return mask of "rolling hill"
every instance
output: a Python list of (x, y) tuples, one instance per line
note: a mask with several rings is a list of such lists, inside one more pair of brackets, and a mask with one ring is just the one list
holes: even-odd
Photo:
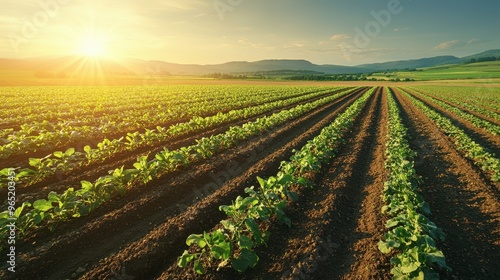
[(72, 75), (87, 74), (93, 75), (100, 74), (114, 74), (137, 75), (151, 74), (160, 75), (204, 75), (212, 73), (249, 73), (286, 70), (296, 71), (301, 70), (329, 74), (347, 74), (377, 72), (390, 70), (424, 68), (447, 64), (458, 64), (468, 62), (473, 58), (494, 57), (500, 57), (500, 49), (492, 50), (461, 58), (453, 56), (440, 56), (428, 58), (394, 61), (382, 63), (365, 64), (357, 66), (325, 65), (318, 65), (305, 60), (270, 59), (252, 62), (238, 61), (210, 65), (182, 64), (171, 63), (158, 60), (149, 61), (138, 59), (129, 59), (117, 61), (109, 59), (93, 59), (77, 56), (42, 57), (26, 59), (0, 59), (0, 71), (15, 71), (21, 73), (29, 73), (33, 75), (41, 73)]

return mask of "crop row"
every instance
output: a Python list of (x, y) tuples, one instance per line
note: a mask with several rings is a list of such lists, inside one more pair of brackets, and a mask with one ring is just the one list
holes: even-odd
[(402, 122), (398, 107), (391, 92), (387, 89), (389, 119), (388, 124), (388, 138), (386, 144), (386, 156), (385, 167), (390, 175), (384, 185), (382, 198), (385, 204), (381, 212), (389, 217), (385, 225), (388, 231), (378, 245), (380, 251), (386, 254), (394, 253), (391, 262), (393, 279), (439, 279), (439, 270), (443, 269), (448, 271), (452, 270), (446, 264), (445, 257), (435, 244), (437, 240), (444, 240), (444, 233), (425, 216), (431, 214), (428, 205), (419, 194), (417, 185), (420, 180), (414, 168), (414, 151), (410, 148), (407, 138), (407, 129)]
[[(265, 97), (283, 92), (283, 88), (270, 86), (254, 86), (250, 87), (232, 86), (154, 86), (132, 87), (46, 87), (1, 88), (0, 96), (4, 96), (5, 106), (0, 115), (2, 119), (0, 125), (10, 124), (15, 125), (47, 120), (57, 120), (62, 119), (66, 120), (75, 119), (88, 121), (90, 125), (96, 125), (92, 120), (101, 115), (115, 120), (114, 115), (120, 116), (124, 111), (132, 114), (144, 112), (149, 108), (158, 108), (158, 106), (168, 109), (185, 104), (189, 104), (201, 102), (216, 102), (229, 99), (236, 101), (255, 96)], [(298, 94), (310, 91), (316, 91), (319, 87), (297, 87), (286, 87), (289, 94)]]
[(433, 97), (422, 94), (412, 91), (411, 93), (423, 99), (434, 103), (446, 110), (453, 113), (457, 116), (463, 119), (468, 121), (476, 127), (481, 128), (493, 135), (500, 135), (500, 126), (490, 122), (482, 119), (472, 114), (466, 112), (456, 107), (450, 105), (444, 102)]
[(361, 111), (376, 88), (372, 88), (357, 100), (340, 115), (335, 120), (332, 124), (324, 128), (318, 136), (308, 142), (288, 160), (281, 163), (280, 170), (277, 174), (266, 179), (257, 177), (260, 188), (251, 187), (245, 189), (246, 197), (239, 196), (229, 205), (220, 206), (220, 210), (227, 214), (227, 219), (221, 221), (217, 229), (207, 233), (190, 235), (185, 242), (191, 248), (185, 251), (178, 259), (178, 266), (183, 267), (193, 267), (194, 271), (199, 274), (205, 273), (207, 267), (222, 267), (230, 265), (236, 270), (242, 272), (251, 267), (255, 267), (259, 258), (253, 249), (264, 244), (269, 240), (270, 233), (264, 229), (275, 219), (281, 224), (291, 225), (291, 221), (284, 212), (289, 200), (295, 201), (299, 198), (297, 193), (291, 190), (293, 186), (302, 187), (314, 187), (311, 179), (314, 174), (320, 171), (321, 165), (327, 163), (335, 156), (334, 151), (340, 144), (343, 135), (352, 125), (356, 117)]
[[(46, 117), (37, 122), (21, 124), (20, 130), (7, 129), (3, 130), (4, 135), (0, 139), (0, 152), (1, 158), (7, 158), (12, 155), (17, 155), (40, 150), (51, 150), (57, 147), (73, 142), (83, 141), (112, 134), (119, 134), (147, 127), (154, 127), (159, 124), (171, 122), (195, 116), (205, 116), (240, 108), (257, 105), (303, 94), (299, 88), (275, 90), (272, 87), (270, 92), (262, 95), (254, 94), (237, 94), (215, 92), (205, 95), (203, 100), (191, 101), (181, 93), (176, 96), (166, 96), (163, 102), (152, 103), (141, 109), (139, 105), (126, 110), (119, 111), (112, 115), (107, 114), (99, 117), (88, 113), (92, 111), (89, 107), (96, 106), (96, 103), (80, 104), (87, 109), (86, 116), (60, 120), (56, 123), (49, 122)], [(48, 110), (60, 110), (58, 107), (53, 107)], [(319, 88), (325, 92), (330, 89)]]
[[(324, 91), (320, 91), (315, 93), (307, 94), (292, 98), (270, 102), (259, 105), (236, 110), (232, 110), (226, 113), (219, 113), (213, 116), (204, 117), (193, 117), (187, 122), (175, 124), (167, 128), (158, 126), (156, 129), (148, 129), (143, 133), (136, 132), (132, 133), (128, 133), (126, 137), (111, 140), (105, 139), (93, 148), (89, 146), (85, 146), (83, 152), (76, 151), (73, 147), (65, 151), (57, 151), (43, 158), (29, 158), (29, 164), (33, 169), (28, 168), (18, 169), (16, 175), (16, 179), (21, 186), (26, 187), (38, 182), (58, 172), (65, 173), (79, 168), (86, 165), (102, 162), (116, 154), (123, 151), (132, 151), (140, 147), (150, 147), (162, 142), (168, 141), (181, 136), (202, 131), (216, 127), (223, 124), (251, 117), (297, 103), (325, 95)], [(0, 173), (0, 182), (7, 180), (7, 176), (9, 168), (4, 168)], [(344, 90), (343, 95), (347, 94), (354, 90)]]
[(5, 211), (0, 214), (0, 241), (8, 234), (5, 226), (8, 222), (9, 215), (17, 218), (16, 226), (20, 234), (24, 234), (28, 231), (40, 226), (43, 222), (50, 227), (55, 226), (58, 222), (86, 215), (113, 197), (125, 194), (127, 190), (136, 185), (143, 185), (159, 177), (195, 163), (212, 157), (223, 150), (233, 147), (240, 142), (309, 112), (318, 107), (329, 103), (346, 93), (344, 92), (308, 103), (302, 104), (288, 110), (283, 110), (270, 116), (260, 118), (255, 121), (232, 127), (227, 132), (196, 140), (197, 144), (171, 151), (165, 149), (154, 156), (153, 160), (148, 160), (148, 156), (140, 156), (130, 169), (119, 168), (110, 171), (108, 175), (100, 177), (93, 182), (82, 181), (79, 191), (72, 187), (60, 194), (53, 192), (49, 193), (47, 199), (41, 199), (31, 203), (26, 201), (12, 213)]
[[(473, 102), (458, 99), (451, 95), (444, 94), (427, 91), (423, 91), (422, 93), (435, 98), (439, 98), (444, 100), (448, 103), (453, 106), (459, 106), (464, 108), (472, 112), (491, 118), (491, 119), (500, 120), (500, 114), (497, 113), (491, 110), (489, 110), (485, 108), (478, 105), (474, 105)], [(416, 90), (415, 88), (411, 88), (412, 90)]]
[(482, 170), (491, 172), (491, 180), (496, 181), (500, 180), (500, 160), (498, 159), (492, 154), (488, 152), (480, 145), (470, 138), (464, 131), (452, 124), (451, 120), (443, 116), (406, 92), (402, 89), (402, 93), (417, 107), (428, 117), (446, 134), (455, 140), (455, 145), (458, 150), (463, 152), (469, 158), (476, 162), (480, 166)]
[(450, 96), (454, 98), (459, 100), (460, 104), (465, 103), (463, 102), (474, 104), (481, 106), (492, 108), (496, 110), (500, 110), (500, 103), (499, 99), (500, 91), (498, 88), (491, 87), (455, 87), (433, 86), (422, 86), (418, 88), (425, 90), (433, 92), (438, 91), (441, 96), (449, 97)]

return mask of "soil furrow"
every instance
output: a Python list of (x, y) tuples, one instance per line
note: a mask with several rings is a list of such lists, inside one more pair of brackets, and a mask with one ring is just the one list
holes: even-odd
[[(101, 260), (101, 264), (94, 267), (89, 275), (112, 275), (116, 272), (112, 268), (124, 259), (131, 258), (128, 267), (138, 275), (155, 267), (143, 260), (150, 259), (154, 263), (162, 263), (167, 258), (176, 258), (169, 255), (168, 250), (179, 250), (188, 234), (213, 226), (220, 219), (219, 205), (230, 202), (237, 194), (243, 191), (242, 183), (253, 180), (258, 173), (277, 169), (281, 161), (290, 155), (291, 149), (299, 147), (309, 139), (340, 111), (362, 94), (362, 90), (320, 108), (292, 122), (222, 154), (212, 161), (195, 166), (186, 172), (179, 172), (147, 186), (133, 190), (124, 197), (96, 211), (89, 216), (68, 223), (63, 231), (56, 236), (47, 235), (44, 240), (36, 242), (41, 245), (29, 246), (30, 240), (41, 240), (36, 236), (29, 240), (20, 251), (27, 251), (21, 255), (22, 270), (17, 274), (38, 279), (54, 279), (71, 276), (71, 272), (81, 268), (88, 268)], [(50, 265), (65, 260), (64, 264), (56, 268)], [(164, 252), (150, 253), (160, 247)], [(201, 197), (211, 194), (207, 199)], [(75, 256), (75, 250), (81, 253)]]
[(402, 114), (405, 125), (409, 128), (411, 147), (418, 153), (415, 166), (417, 172), (424, 180), (419, 189), (425, 201), (429, 203), (433, 215), (428, 217), (434, 222), (446, 233), (446, 240), (437, 246), (442, 249), (448, 264), (453, 270), (452, 274), (443, 278), (456, 279), (500, 279), (500, 271), (497, 266), (500, 261), (500, 210), (499, 198), (494, 194), (498, 187), (489, 182), (469, 161), (465, 159), (454, 149), (453, 144), (444, 134), (439, 131), (435, 124), (400, 94), (396, 93), (397, 101), (403, 109)]
[[(353, 127), (353, 131), (346, 135), (347, 143), (341, 144), (338, 156), (330, 167), (325, 167), (315, 180), (317, 186), (313, 189), (299, 189), (299, 200), (291, 204), (286, 211), (292, 222), (292, 227), (274, 225), (270, 228), (271, 238), (268, 242), (268, 247), (262, 247), (257, 249), (260, 260), (256, 268), (247, 270), (243, 276), (228, 268), (217, 272), (211, 271), (202, 279), (305, 279), (317, 276), (318, 279), (331, 279), (336, 273), (337, 277), (343, 273), (339, 271), (332, 272), (329, 267), (336, 261), (331, 258), (342, 247), (346, 252), (338, 257), (349, 260), (349, 264), (364, 266), (373, 264), (374, 253), (380, 261), (379, 266), (385, 259), (376, 247), (383, 229), (383, 222), (379, 214), (381, 206), (380, 195), (382, 186), (383, 158), (383, 143), (375, 143), (382, 132), (377, 128), (382, 119), (381, 90), (371, 98)], [(187, 279), (194, 276), (172, 264), (158, 279)], [(357, 226), (361, 228), (353, 238), (347, 238)], [(360, 245), (353, 251), (347, 251), (353, 244)], [(367, 263), (360, 255), (369, 255)], [(370, 209), (366, 212), (362, 211), (365, 204)], [(371, 175), (380, 179), (373, 183)], [(379, 275), (383, 275), (386, 270), (378, 270)], [(379, 160), (382, 165), (372, 163)], [(377, 146), (376, 153), (372, 147)]]
[(133, 163), (135, 163), (137, 158), (144, 155), (153, 155), (161, 151), (165, 148), (172, 150), (197, 143), (196, 139), (222, 133), (231, 127), (241, 125), (247, 122), (254, 121), (260, 117), (271, 115), (274, 113), (294, 107), (307, 102), (312, 102), (326, 96), (341, 92), (335, 91), (306, 101), (302, 101), (266, 112), (253, 117), (243, 119), (220, 125), (215, 128), (184, 136), (174, 138), (158, 143), (153, 147), (142, 147), (132, 151), (123, 151), (100, 163), (96, 163), (70, 172), (69, 174), (57, 173), (51, 177), (30, 187), (24, 188), (22, 193), (17, 198), (22, 201), (27, 199), (32, 200), (43, 198), (51, 191), (61, 192), (65, 190), (70, 186), (74, 186), (78, 190), (81, 180), (94, 181), (100, 176), (107, 175), (108, 170), (113, 170), (122, 166), (126, 168), (132, 168)]
[(476, 142), (482, 146), (489, 151), (497, 155), (500, 155), (500, 136), (495, 136), (481, 128), (475, 126), (468, 121), (463, 119), (455, 114), (443, 109), (438, 105), (430, 101), (425, 100), (418, 96), (412, 95), (413, 96), (443, 116), (447, 117), (451, 120), (453, 124), (461, 129), (470, 137)]
[(414, 90), (425, 95), (436, 99), (449, 105), (457, 108), (465, 112), (476, 116), (477, 117), (495, 124), (500, 126), (500, 120), (494, 119), (489, 117), (485, 115), (480, 112), (469, 109), (453, 101), (451, 101), (439, 96), (438, 94), (429, 94), (425, 91), (421, 90)]
[[(83, 146), (88, 145), (94, 147), (105, 138), (112, 140), (127, 136), (127, 133), (137, 131), (143, 134), (148, 129), (156, 129), (157, 126), (168, 127), (180, 123), (187, 122), (192, 118), (188, 117), (183, 118), (167, 122), (142, 127), (131, 131), (102, 135), (98, 137), (79, 141), (73, 141), (64, 145), (65, 146), (54, 147), (48, 150), (34, 152), (23, 155), (16, 155), (0, 161), (0, 168), (12, 166), (21, 167), (29, 167), (28, 162), (30, 158), (42, 158), (56, 151), (64, 151), (70, 148), (74, 148), (78, 151), (83, 151)], [(156, 147), (145, 147), (139, 149), (137, 151), (125, 151), (105, 161), (104, 164), (111, 163), (122, 158), (127, 156), (131, 153), (143, 153)], [(283, 109), (288, 109), (294, 106), (319, 99), (328, 95), (331, 95), (345, 90), (345, 88), (337, 90), (320, 95), (307, 101), (302, 101), (273, 110), (270, 114)], [(205, 117), (214, 116), (220, 113), (227, 113), (232, 110), (236, 110), (259, 105), (253, 105), (251, 106), (239, 106), (232, 109), (218, 112), (203, 114), (199, 117)], [(159, 143), (155, 146), (161, 146), (167, 144), (172, 141), (177, 141), (187, 137), (185, 136), (174, 139), (169, 139), (168, 141)], [(279, 98), (273, 101), (279, 101), (297, 97), (297, 95)], [(266, 112), (255, 117), (247, 118), (246, 121), (262, 117), (270, 112)], [(220, 125), (224, 127), (228, 127), (245, 120), (243, 119), (227, 125)], [(95, 166), (100, 166), (104, 163), (98, 163), (86, 169), (90, 170)], [(75, 174), (70, 173), (71, 176), (80, 174), (80, 171), (76, 171)], [(303, 94), (309, 94), (309, 92)]]

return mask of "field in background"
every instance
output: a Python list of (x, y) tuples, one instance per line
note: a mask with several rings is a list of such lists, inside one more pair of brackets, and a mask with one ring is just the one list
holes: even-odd
[(412, 79), (418, 81), (458, 80), (470, 80), (473, 84), (475, 79), (481, 79), (480, 83), (499, 83), (500, 79), (500, 61), (496, 61), (492, 62), (486, 62), (467, 64), (458, 64), (437, 66), (428, 68), (421, 68), (410, 71), (391, 71), (383, 73), (376, 73), (370, 77), (381, 79), (394, 79), (398, 78), (402, 80), (407, 79)]

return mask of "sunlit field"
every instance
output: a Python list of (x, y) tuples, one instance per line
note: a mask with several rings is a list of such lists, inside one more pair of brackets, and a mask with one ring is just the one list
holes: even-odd
[(0, 279), (215, 279), (350, 279), (500, 279), (500, 48), (498, 3), (479, 4), (468, 1), (377, 1), (183, 0), (117, 1), (3, 0), (0, 16), (0, 191)]

